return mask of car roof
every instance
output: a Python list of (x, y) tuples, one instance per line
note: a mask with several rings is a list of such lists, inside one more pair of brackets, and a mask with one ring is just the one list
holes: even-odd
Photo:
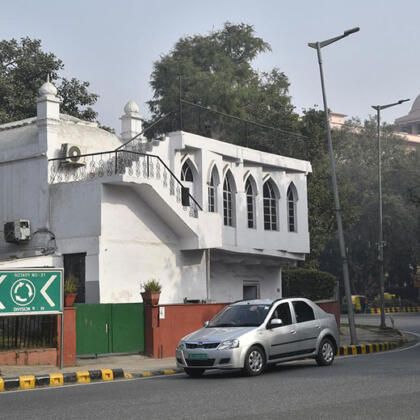
[(244, 300), (238, 301), (231, 304), (231, 306), (246, 305), (273, 305), (273, 304), (281, 301), (286, 302), (292, 302), (296, 300), (302, 300), (306, 302), (310, 302), (313, 303), (313, 302), (306, 298), (300, 297), (291, 297), (293, 298), (289, 298), (267, 299), (262, 299)]
[(270, 299), (256, 299), (252, 300), (244, 300), (236, 302), (235, 301), (232, 305), (236, 306), (243, 305), (271, 305), (276, 301), (283, 300), (281, 299), (274, 299), (276, 300)]

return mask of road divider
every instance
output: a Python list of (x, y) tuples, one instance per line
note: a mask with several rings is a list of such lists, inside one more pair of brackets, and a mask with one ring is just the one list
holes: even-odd
[[(386, 313), (392, 313), (411, 312), (420, 312), (420, 306), (414, 306), (410, 307), (386, 307), (385, 310)], [(380, 308), (372, 308), (369, 310), (371, 314), (380, 314)]]
[(396, 342), (385, 342), (368, 344), (352, 345), (340, 346), (337, 352), (337, 356), (345, 356), (363, 354), (368, 354), (377, 352), (381, 352), (391, 350), (402, 346), (406, 342), (403, 340)]
[(8, 378), (0, 378), (0, 392), (15, 390), (25, 390), (43, 387), (58, 387), (70, 384), (81, 384), (93, 382), (110, 381), (121, 379), (129, 379), (134, 376), (124, 372), (123, 369), (100, 369), (98, 370), (81, 371), (62, 373), (58, 373), (39, 375), (26, 375)]

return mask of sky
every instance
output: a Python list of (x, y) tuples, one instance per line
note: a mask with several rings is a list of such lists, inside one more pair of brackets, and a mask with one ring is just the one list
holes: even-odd
[(138, 102), (142, 116), (149, 116), (146, 103), (153, 95), (149, 84), (154, 62), (169, 52), (180, 37), (206, 33), (221, 28), (226, 21), (252, 24), (257, 35), (270, 44), (273, 50), (259, 56), (253, 63), (254, 68), (264, 71), (277, 67), (289, 77), (290, 93), (297, 112), (316, 105), (323, 109), (318, 65), (315, 50), (308, 47), (306, 43), (320, 41), (342, 34), (344, 30), (359, 26), (360, 31), (322, 50), (329, 109), (333, 111), (364, 119), (374, 114), (371, 105), (391, 103), (404, 98), (412, 98), (410, 102), (381, 112), (383, 120), (392, 123), (394, 119), (408, 113), (415, 98), (420, 92), (419, 16), (420, 4), (419, 0), (354, 0), (350, 1), (312, 0), (228, 0), (175, 0), (134, 1), (84, 0), (60, 1), (43, 0), (31, 1), (16, 0), (4, 2), (0, 16), (1, 39), (28, 37), (41, 39), (44, 51), (52, 52), (64, 62), (65, 68), (61, 75), (89, 81), (91, 91), (101, 95), (95, 107), (100, 122), (120, 131), (120, 117), (126, 102), (131, 99)]

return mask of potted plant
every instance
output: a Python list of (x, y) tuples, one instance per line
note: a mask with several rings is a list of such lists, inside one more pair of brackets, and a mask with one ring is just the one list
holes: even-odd
[(77, 288), (78, 282), (76, 277), (72, 274), (70, 274), (65, 280), (64, 285), (65, 303), (65, 307), (71, 307), (73, 304), (76, 298), (77, 294)]
[(152, 279), (144, 283), (142, 283), (142, 289), (145, 291), (141, 292), (141, 293), (143, 301), (146, 305), (157, 305), (159, 301), (161, 289), (162, 287), (160, 283), (154, 279)]

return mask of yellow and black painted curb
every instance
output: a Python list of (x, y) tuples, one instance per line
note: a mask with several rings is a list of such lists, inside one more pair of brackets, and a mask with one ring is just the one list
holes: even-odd
[(91, 370), (66, 373), (59, 373), (39, 375), (28, 375), (15, 377), (5, 378), (0, 377), (0, 392), (16, 390), (24, 390), (47, 386), (52, 387), (57, 387), (65, 385), (88, 383), (98, 381), (111, 381), (121, 379), (129, 378), (133, 377), (129, 374), (124, 373), (123, 369), (100, 369), (98, 370)]
[(345, 346), (340, 346), (337, 352), (337, 356), (346, 356), (351, 355), (366, 354), (391, 350), (401, 346), (405, 343), (404, 340), (401, 340), (397, 342), (386, 342), (370, 344), (351, 345)]
[[(409, 307), (403, 306), (405, 307), (386, 307), (385, 309), (385, 313), (391, 313), (410, 312), (420, 312), (420, 306), (415, 306)], [(381, 312), (380, 308), (371, 308), (370, 311), (371, 314), (378, 314)]]
[(154, 370), (152, 371), (144, 371), (139, 373), (135, 373), (131, 374), (131, 376), (136, 378), (158, 376), (167, 375), (171, 375), (183, 372), (185, 370), (177, 368), (175, 369)]

